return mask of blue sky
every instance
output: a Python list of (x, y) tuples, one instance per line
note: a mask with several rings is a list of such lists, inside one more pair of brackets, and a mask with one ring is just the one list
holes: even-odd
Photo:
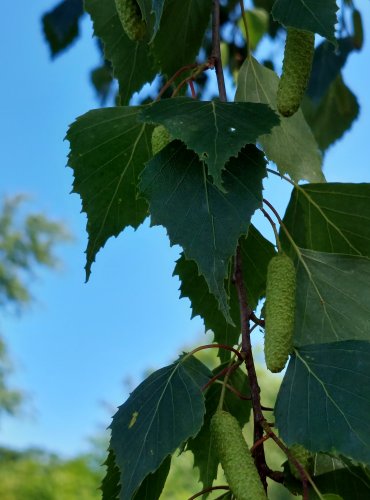
[[(157, 368), (172, 361), (183, 346), (192, 344), (202, 336), (203, 327), (200, 318), (191, 321), (188, 300), (179, 300), (178, 281), (172, 277), (174, 262), (179, 254), (179, 248), (170, 248), (164, 229), (149, 227), (148, 222), (136, 232), (129, 230), (117, 239), (111, 239), (98, 257), (88, 284), (84, 283), (84, 252), (87, 239), (85, 229), (86, 221), (78, 195), (71, 195), (72, 171), (65, 167), (69, 144), (62, 141), (68, 126), (76, 117), (99, 105), (89, 82), (89, 71), (99, 63), (89, 19), (85, 17), (81, 27), (81, 37), (77, 44), (54, 61), (50, 60), (48, 49), (43, 39), (40, 20), (42, 13), (54, 6), (54, 0), (40, 0), (36, 2), (14, 1), (3, 5), (4, 21), (0, 35), (0, 45), (3, 49), (1, 78), (0, 131), (2, 156), (0, 193), (9, 195), (21, 192), (29, 193), (33, 198), (28, 207), (62, 221), (69, 227), (75, 238), (73, 243), (59, 248), (58, 253), (63, 262), (63, 269), (57, 273), (43, 272), (31, 288), (37, 301), (19, 317), (4, 314), (0, 319), (0, 328), (7, 341), (16, 370), (12, 382), (28, 394), (23, 417), (15, 419), (5, 418), (0, 423), (0, 444), (22, 447), (31, 445), (40, 446), (69, 455), (82, 450), (86, 445), (86, 438), (109, 424), (110, 413), (103, 401), (116, 408), (128, 395), (127, 381), (134, 386), (148, 368)], [(357, 96), (362, 107), (360, 117), (348, 134), (327, 153), (325, 160), (325, 173), (329, 181), (370, 182), (369, 160), (370, 98), (368, 93), (370, 77), (370, 48), (367, 42), (362, 53), (350, 55), (344, 74), (345, 81)], [(278, 179), (269, 179), (266, 183), (266, 196), (283, 212), (290, 190)], [(370, 26), (370, 2), (358, 2), (365, 15), (365, 26)]]

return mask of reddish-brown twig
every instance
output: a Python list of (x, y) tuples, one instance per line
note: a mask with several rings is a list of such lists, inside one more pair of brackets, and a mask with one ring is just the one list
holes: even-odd
[(221, 490), (219, 489), (226, 490), (230, 490), (229, 486), (225, 485), (220, 485), (222, 486), (214, 486), (206, 488), (201, 491), (190, 497), (189, 498), (188, 500), (193, 500), (198, 497), (201, 496), (206, 493), (216, 490)]

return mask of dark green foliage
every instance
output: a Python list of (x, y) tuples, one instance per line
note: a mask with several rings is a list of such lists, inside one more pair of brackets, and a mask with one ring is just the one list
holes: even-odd
[[(165, 458), (174, 452), (188, 438), (196, 435), (202, 425), (205, 411), (204, 398), (201, 389), (207, 382), (211, 375), (208, 369), (194, 357), (185, 355), (176, 362), (153, 373), (132, 392), (129, 398), (119, 409), (113, 418), (111, 426), (112, 433), (110, 447), (115, 455), (115, 462), (120, 471), (121, 492), (119, 496), (120, 500), (125, 500), (132, 497), (146, 477), (157, 470)], [(160, 433), (161, 439), (157, 439)]]
[[(349, 341), (328, 343), (301, 347), (291, 359), (279, 393), (275, 409), (276, 423), (281, 437), (289, 445), (299, 442), (311, 452), (329, 452), (336, 455), (343, 455), (360, 462), (370, 465), (370, 426), (368, 418), (370, 411), (370, 387), (367, 381), (370, 368), (370, 342), (350, 340)], [(294, 400), (294, 405), (288, 403)]]
[(147, 29), (146, 22), (142, 20), (141, 12), (138, 4), (136, 0), (115, 0), (116, 7), (117, 11), (119, 17), (123, 28), (127, 36), (133, 41), (141, 41), (145, 38), (147, 33)]
[(79, 34), (78, 23), (80, 18), (84, 13), (82, 0), (63, 0), (55, 7), (50, 11), (43, 15), (42, 22), (45, 36), (49, 46), (52, 56), (55, 56), (69, 46)]

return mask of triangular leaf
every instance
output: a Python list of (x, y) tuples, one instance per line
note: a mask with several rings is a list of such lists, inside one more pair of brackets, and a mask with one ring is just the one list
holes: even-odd
[(338, 7), (335, 0), (276, 0), (273, 7), (272, 12), (273, 18), (285, 26), (293, 27), (320, 34), (335, 44), (335, 33), (334, 29), (337, 22), (337, 18), (336, 14)]
[(50, 11), (43, 15), (42, 20), (43, 28), (46, 39), (49, 45), (52, 56), (54, 57), (66, 48), (78, 37), (79, 31), (78, 23), (80, 18), (84, 12), (82, 0), (64, 0), (59, 3)]
[(138, 488), (147, 476), (158, 469), (166, 457), (171, 454), (188, 438), (197, 434), (203, 423), (205, 408), (204, 397), (200, 388), (209, 380), (211, 373), (202, 363), (192, 356), (185, 355), (176, 362), (153, 373), (136, 388), (129, 398), (119, 409), (113, 418), (111, 426), (112, 433), (110, 447), (115, 453), (116, 463), (120, 470), (121, 476), (121, 486), (120, 499), (125, 500), (133, 497)]
[(323, 451), (346, 456), (363, 463), (370, 464), (370, 426), (368, 417), (370, 413), (370, 386), (369, 382), (370, 364), (370, 343), (362, 341), (348, 341), (300, 347), (292, 356), (279, 393), (275, 409), (276, 423), (281, 437), (287, 444), (300, 443), (306, 448), (315, 452)]
[(326, 150), (329, 146), (342, 137), (345, 132), (350, 129), (354, 120), (358, 117), (359, 111), (359, 105), (355, 96), (343, 81), (341, 75), (338, 75), (336, 79), (330, 86), (327, 93), (322, 100), (319, 106), (315, 106), (308, 97), (304, 100), (302, 108), (306, 119), (312, 130), (316, 140), (319, 146), (322, 151)]
[(117, 236), (127, 226), (138, 227), (147, 215), (147, 205), (144, 199), (138, 199), (137, 181), (145, 163), (152, 155), (150, 142), (152, 127), (137, 121), (140, 107), (118, 107), (90, 111), (76, 120), (70, 127), (66, 137), (69, 141), (71, 150), (69, 157), (68, 164), (74, 171), (73, 191), (81, 195), (82, 206), (88, 217), (87, 228), (89, 239), (87, 251), (86, 275), (88, 279), (97, 253), (111, 236)]
[(248, 144), (254, 144), (259, 136), (270, 132), (272, 127), (279, 124), (279, 117), (267, 106), (262, 104), (248, 103), (228, 103), (217, 101), (200, 101), (185, 97), (161, 100), (143, 108), (142, 117), (144, 121), (161, 124), (166, 127), (174, 139), (179, 139), (198, 154), (201, 160), (207, 164), (208, 172), (212, 177), (216, 185), (221, 188), (222, 184), (222, 172), (229, 158), (237, 156), (241, 149)]
[[(234, 325), (229, 324), (219, 310), (216, 298), (210, 293), (206, 282), (203, 276), (199, 275), (195, 261), (187, 260), (183, 254), (176, 264), (174, 274), (180, 277), (180, 283), (181, 297), (188, 297), (191, 302), (193, 317), (198, 315), (203, 318), (206, 330), (212, 330), (214, 334), (214, 342), (229, 345), (235, 345), (238, 341), (240, 334), (240, 316), (239, 303), (235, 286), (232, 282), (233, 266), (230, 264), (228, 275), (225, 281), (225, 288), (229, 298), (230, 314)], [(242, 259), (244, 279), (248, 298), (248, 304), (254, 311), (259, 300), (265, 293), (267, 266), (270, 260), (275, 253), (274, 246), (259, 233), (252, 224), (249, 229), (247, 238), (240, 238), (239, 243)], [(219, 356), (222, 361), (230, 359), (230, 352), (220, 348)]]
[[(210, 422), (212, 417), (217, 409), (221, 394), (222, 386), (215, 383), (207, 390), (206, 397), (206, 411), (204, 423), (196, 437), (189, 440), (186, 448), (194, 453), (194, 466), (198, 467), (199, 471), (199, 479), (203, 484), (203, 489), (212, 486), (214, 479), (216, 479), (219, 462), (216, 451), (213, 445), (210, 430)], [(251, 409), (251, 402), (242, 400), (228, 389), (226, 390), (223, 409), (234, 415), (242, 426), (249, 421)], [(233, 372), (228, 380), (228, 384), (235, 388), (238, 392), (244, 396), (249, 396), (250, 389), (247, 375), (240, 368)], [(219, 373), (229, 364), (226, 363), (213, 370), (213, 374)], [(222, 381), (225, 376), (221, 376), (218, 380)]]
[(167, 230), (172, 244), (179, 244), (183, 247), (186, 257), (196, 262), (200, 272), (206, 280), (210, 291), (218, 299), (219, 307), (227, 320), (231, 321), (227, 297), (224, 286), (224, 281), (227, 275), (230, 258), (234, 255), (239, 237), (247, 233), (252, 214), (261, 205), (262, 193), (262, 180), (265, 175), (265, 164), (263, 156), (254, 146), (246, 147), (236, 159), (231, 159), (225, 170), (223, 178), (226, 193), (220, 192), (207, 175), (205, 167), (194, 152), (188, 150), (180, 141), (173, 141), (149, 162), (142, 175), (141, 189), (150, 204), (151, 220), (152, 225), (163, 225)]
[[(366, 221), (370, 221), (370, 184), (328, 183), (324, 184), (309, 184), (296, 187), (293, 191), (283, 220), (284, 224), (297, 246), (317, 251), (357, 255), (370, 256), (370, 224)], [(280, 229), (280, 238), (285, 250), (293, 256), (295, 252), (284, 231)]]
[[(322, 157), (312, 133), (304, 118), (303, 114), (300, 110), (290, 118), (280, 117), (280, 125), (273, 128), (270, 134), (260, 136), (258, 140), (267, 156), (271, 161), (275, 162), (281, 174), (287, 173), (295, 182), (303, 179), (313, 182), (321, 182), (325, 180), (322, 171)], [(279, 79), (275, 72), (258, 63), (252, 56), (246, 59), (239, 72), (235, 101), (243, 101), (268, 104), (272, 109), (277, 110), (276, 97)]]
[(194, 63), (202, 42), (204, 34), (210, 18), (212, 4), (212, 0), (196, 0), (188, 1), (166, 0), (162, 16), (159, 30), (153, 42), (153, 49), (154, 55), (163, 73), (171, 76), (180, 68), (188, 64)]
[(153, 80), (157, 72), (152, 56), (147, 43), (143, 42), (135, 42), (129, 39), (124, 31), (116, 10), (115, 0), (85, 0), (85, 8), (92, 18), (94, 27), (94, 34), (103, 40), (104, 48), (104, 54), (106, 59), (112, 62), (114, 72), (114, 76), (118, 79), (121, 102), (121, 104), (127, 104), (135, 91), (139, 91), (144, 84)]
[(294, 345), (298, 346), (310, 344), (318, 344), (352, 339), (365, 340), (370, 339), (370, 305), (369, 301), (370, 293), (370, 259), (361, 257), (311, 251), (306, 249), (300, 249), (297, 274), (296, 309), (295, 320)]

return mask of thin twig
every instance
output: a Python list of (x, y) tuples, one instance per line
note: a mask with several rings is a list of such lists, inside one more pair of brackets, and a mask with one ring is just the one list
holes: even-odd
[(210, 348), (220, 348), (231, 351), (232, 352), (237, 356), (239, 360), (243, 362), (244, 360), (244, 356), (238, 351), (232, 347), (227, 345), (221, 344), (209, 344), (201, 346), (200, 346), (194, 349), (185, 356), (189, 356), (192, 355), (199, 351)]
[(215, 68), (218, 88), (220, 101), (225, 102), (227, 101), (227, 97), (224, 77), (222, 65), (220, 45), (220, 7), (219, 0), (213, 0), (212, 23), (212, 54), (211, 52), (210, 60), (213, 64)]
[(180, 68), (166, 83), (162, 88), (159, 93), (155, 101), (158, 101), (166, 91), (178, 77), (179, 76), (186, 71), (196, 68), (200, 65), (196, 63), (186, 65)]
[[(237, 290), (240, 311), (242, 340), (242, 352), (244, 353), (246, 366), (249, 380), (254, 419), (254, 443), (258, 441), (262, 438), (264, 433), (262, 425), (264, 418), (261, 407), (260, 392), (253, 356), (250, 335), (250, 326), (249, 322), (250, 318), (251, 310), (248, 305), (247, 295), (243, 277), (242, 262), (240, 247), (238, 245), (235, 258), (234, 280)], [(254, 454), (256, 465), (265, 488), (267, 490), (266, 472), (267, 466), (263, 446), (256, 448)]]
[(226, 374), (227, 372), (231, 372), (231, 373), (237, 369), (240, 365), (242, 361), (240, 361), (226, 367), (209, 380), (202, 388), (202, 392), (203, 392), (212, 384), (219, 378)]
[(226, 485), (222, 485), (220, 486), (214, 486), (206, 488), (201, 491), (190, 497), (189, 498), (188, 500), (193, 500), (198, 497), (206, 493), (216, 490), (221, 490), (219, 489), (226, 490), (230, 490), (230, 487)]
[(261, 208), (260, 210), (261, 210), (263, 214), (268, 220), (269, 221), (274, 233), (277, 247), (279, 252), (283, 251), (282, 250), (280, 242), (279, 234), (278, 233), (275, 222), (273, 220), (269, 214), (265, 209)]
[(254, 443), (250, 451), (253, 453), (255, 449), (259, 447), (261, 445), (272, 436), (270, 434), (269, 432), (268, 434), (266, 434), (259, 440)]
[(244, 0), (239, 0), (239, 4), (241, 9), (242, 19), (246, 35), (247, 56), (247, 58), (250, 58), (251, 54), (250, 47), (250, 39), (248, 26), (246, 16), (244, 5)]

